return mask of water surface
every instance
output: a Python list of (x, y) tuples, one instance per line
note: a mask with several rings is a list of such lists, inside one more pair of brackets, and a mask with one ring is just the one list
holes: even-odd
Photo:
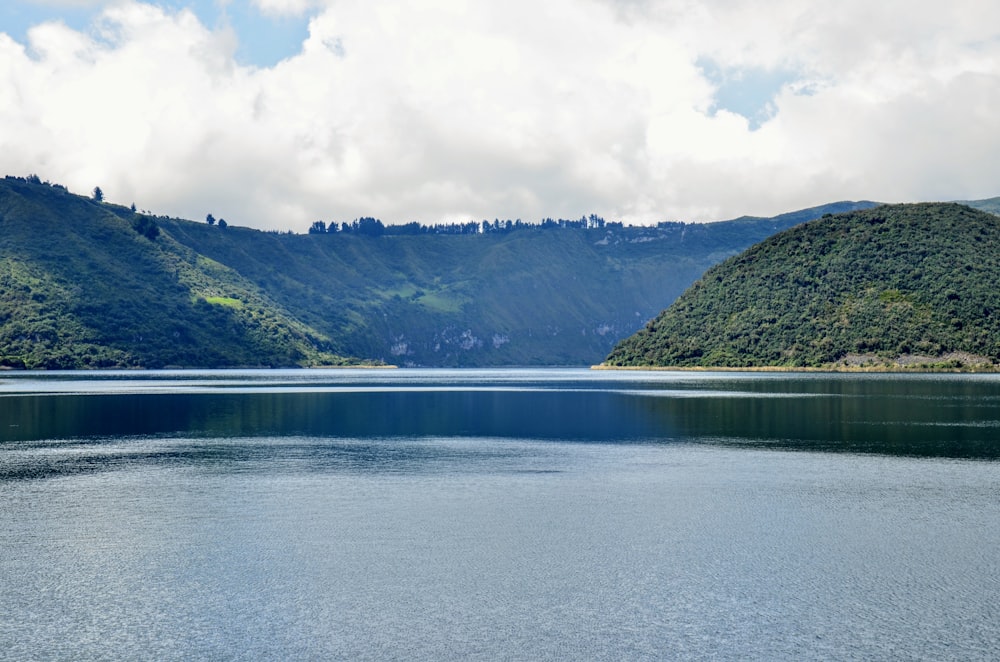
[(15, 374), (0, 376), (0, 659), (993, 659), (1000, 648), (1000, 546), (999, 381), (991, 376), (918, 376), (626, 373), (579, 371), (412, 371), (406, 370)]

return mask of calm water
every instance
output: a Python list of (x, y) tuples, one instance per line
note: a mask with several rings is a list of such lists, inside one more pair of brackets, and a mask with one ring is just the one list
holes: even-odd
[(617, 373), (576, 370), (436, 371), (407, 370), (0, 374), (0, 659), (825, 659), (998, 659), (1000, 645), (1000, 376), (939, 376)]

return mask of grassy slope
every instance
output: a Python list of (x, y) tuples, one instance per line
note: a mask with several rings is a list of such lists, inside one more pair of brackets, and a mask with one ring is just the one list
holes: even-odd
[(889, 206), (826, 218), (788, 230), (709, 270), (691, 289), (641, 331), (619, 343), (605, 361), (612, 366), (829, 366), (853, 354), (874, 356), (888, 364), (911, 355), (938, 357), (958, 351), (1000, 361), (1000, 231), (1000, 218), (959, 204), (929, 204)]
[(1000, 214), (1000, 197), (986, 199), (969, 201), (955, 201), (959, 204), (964, 204), (973, 208), (988, 212), (994, 214)]
[(153, 242), (131, 230), (136, 215), (123, 207), (97, 203), (48, 185), (0, 179), (0, 365), (35, 367), (307, 365), (342, 363), (341, 356), (358, 356), (400, 364), (455, 366), (488, 365), (586, 365), (600, 360), (618, 339), (631, 333), (666, 306), (711, 265), (788, 226), (845, 204), (767, 219), (746, 219), (708, 225), (672, 225), (664, 228), (526, 229), (507, 234), (387, 236), (277, 234), (166, 218), (155, 218), (161, 232)]
[[(72, 195), (58, 188), (7, 180), (0, 187), (0, 365), (55, 368), (130, 366), (155, 367), (172, 366), (295, 365), (342, 361), (331, 353), (326, 339), (287, 315), (258, 289), (227, 268), (200, 257), (163, 232), (153, 241), (134, 232), (128, 219), (132, 212)], [(228, 296), (240, 305), (211, 304), (205, 297)]]
[(600, 360), (615, 343), (668, 305), (709, 266), (782, 228), (825, 212), (826, 208), (769, 219), (744, 219), (716, 224), (645, 228), (519, 230), (508, 234), (385, 236), (272, 234), (231, 228), (225, 234), (210, 226), (180, 221), (163, 222), (163, 227), (179, 241), (246, 276), (303, 321), (339, 341), (344, 352), (399, 364), (438, 365), (586, 365)]
[(678, 259), (667, 265), (656, 256), (625, 248), (601, 250), (593, 243), (604, 236), (584, 231), (527, 230), (499, 236), (421, 236), (281, 235), (246, 232), (237, 241), (201, 226), (179, 223), (165, 226), (196, 250), (239, 271), (268, 292), (301, 319), (340, 341), (348, 352), (392, 361), (438, 365), (582, 363), (605, 354), (614, 337), (626, 334), (663, 305), (663, 296), (675, 296), (709, 264), (709, 260)]

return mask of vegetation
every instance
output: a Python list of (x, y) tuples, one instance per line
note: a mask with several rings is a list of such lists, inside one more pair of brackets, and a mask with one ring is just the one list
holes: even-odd
[(173, 219), (78, 195), (34, 177), (0, 179), (0, 365), (31, 368), (339, 365), (354, 357), (400, 365), (451, 366), (520, 365), (590, 365), (608, 353), (616, 340), (631, 333), (666, 306), (711, 265), (784, 228), (818, 215), (873, 203), (841, 203), (769, 219), (747, 218), (712, 224), (663, 223), (655, 227), (627, 227), (592, 216), (573, 221), (545, 219), (539, 223), (500, 220), (446, 225), (388, 226), (371, 217), (310, 234), (262, 232), (239, 227), (209, 214), (202, 223)]
[(387, 226), (373, 218), (358, 220), (335, 232), (320, 232), (323, 222), (314, 225), (306, 235), (267, 233), (232, 227), (223, 235), (204, 224), (160, 219), (161, 227), (176, 241), (246, 277), (303, 322), (338, 340), (343, 351), (399, 365), (452, 366), (515, 365), (591, 365), (607, 354), (616, 340), (631, 333), (672, 301), (709, 266), (784, 227), (829, 211), (856, 207), (852, 202), (770, 219), (745, 219), (708, 225), (668, 223), (655, 227), (626, 227), (591, 217), (584, 223), (546, 220), (538, 224), (499, 221), (490, 225), (499, 230), (483, 233), (481, 224)]
[(914, 367), (927, 368), (990, 367), (1000, 360), (1000, 229), (1000, 217), (951, 202), (887, 206), (821, 218), (780, 233), (713, 268), (642, 330), (618, 344), (604, 362), (611, 366), (792, 367)]
[(0, 366), (30, 368), (212, 366), (284, 366), (346, 363), (328, 337), (302, 324), (258, 288), (227, 267), (209, 261), (157, 231), (157, 222), (137, 216), (133, 210), (70, 194), (63, 188), (17, 179), (0, 181)]
[(971, 201), (957, 201), (961, 204), (964, 204), (971, 207), (994, 214), (1000, 214), (1000, 197), (995, 197), (986, 199)]

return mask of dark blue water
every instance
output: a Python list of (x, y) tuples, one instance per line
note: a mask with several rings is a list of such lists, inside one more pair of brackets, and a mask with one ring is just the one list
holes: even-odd
[(918, 376), (626, 373), (555, 371), (330, 371), (2, 375), (0, 396), (0, 659), (996, 659), (1000, 640), (1000, 380), (992, 376)]

